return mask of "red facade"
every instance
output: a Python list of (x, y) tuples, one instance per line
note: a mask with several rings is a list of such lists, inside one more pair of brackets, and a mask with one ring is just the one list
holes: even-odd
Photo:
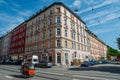
[(21, 24), (14, 29), (11, 33), (11, 37), (10, 50), (9, 48), (10, 55), (13, 54), (17, 54), (15, 55), (22, 53), (26, 52), (25, 51), (25, 44), (26, 30), (26, 22), (25, 22)]

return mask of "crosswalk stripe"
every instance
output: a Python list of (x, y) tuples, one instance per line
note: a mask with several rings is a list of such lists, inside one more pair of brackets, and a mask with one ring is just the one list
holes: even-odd
[(8, 76), (4, 76), (7, 78), (12, 79), (14, 77)]

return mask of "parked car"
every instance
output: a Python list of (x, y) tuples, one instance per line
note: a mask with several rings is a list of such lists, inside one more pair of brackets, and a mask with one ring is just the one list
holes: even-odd
[(5, 60), (3, 58), (1, 61), (0, 59), (0, 64), (5, 64)]
[(9, 59), (7, 59), (6, 61), (5, 59), (5, 64), (12, 64), (13, 60)]
[(87, 67), (91, 65), (90, 61), (84, 61), (81, 65), (81, 67)]
[(52, 63), (50, 62), (48, 62), (43, 60), (41, 61), (35, 65), (37, 67), (48, 68), (52, 67)]
[(21, 65), (22, 61), (23, 60), (13, 60), (12, 64), (15, 65)]
[(108, 60), (99, 60), (100, 65), (101, 64), (106, 64), (111, 62)]
[(91, 62), (90, 60), (90, 65), (94, 65), (98, 63), (97, 62), (93, 60)]

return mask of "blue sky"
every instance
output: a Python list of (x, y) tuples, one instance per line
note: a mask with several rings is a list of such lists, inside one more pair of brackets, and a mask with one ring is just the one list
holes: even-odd
[(120, 0), (0, 0), (0, 36), (1, 36), (5, 34), (12, 29), (21, 23), (25, 20), (29, 19), (29, 17), (33, 14), (34, 14), (45, 6), (47, 6), (53, 3), (54, 2), (62, 2), (67, 6), (73, 11), (76, 9), (78, 9), (78, 11), (77, 13), (86, 24), (89, 30), (90, 30), (95, 34), (104, 42), (108, 45), (116, 49), (117, 49), (116, 38), (120, 36)]

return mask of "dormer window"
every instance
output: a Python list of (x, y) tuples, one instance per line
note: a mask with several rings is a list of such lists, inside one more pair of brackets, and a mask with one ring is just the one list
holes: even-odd
[(60, 8), (56, 8), (56, 12), (60, 12)]

